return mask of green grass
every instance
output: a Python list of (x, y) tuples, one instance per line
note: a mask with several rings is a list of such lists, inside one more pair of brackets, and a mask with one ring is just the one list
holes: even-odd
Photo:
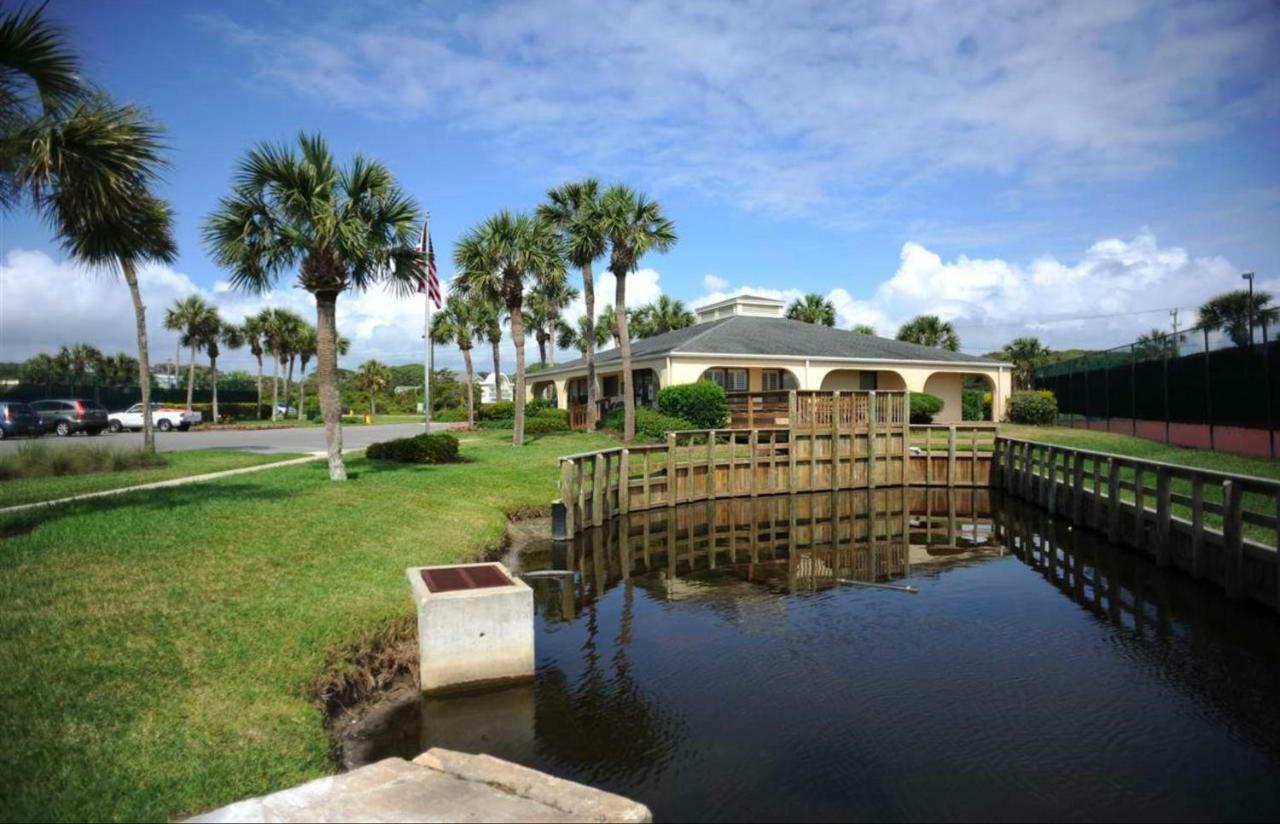
[(0, 819), (170, 819), (330, 773), (327, 737), (310, 691), (333, 651), (412, 613), (403, 568), (465, 559), (498, 543), (509, 511), (546, 507), (556, 493), (557, 456), (609, 444), (595, 435), (545, 436), (518, 450), (506, 445), (506, 433), (476, 433), (462, 438), (465, 465), (405, 466), (349, 459), (350, 482), (330, 484), (322, 461), (262, 473), (0, 517), (0, 581), (0, 706)]
[[(189, 450), (158, 453), (159, 466), (51, 477), (25, 478), (0, 481), (0, 508), (35, 502), (53, 500), (74, 495), (100, 491), (286, 460), (300, 456), (295, 454), (268, 454), (215, 450)], [(89, 447), (49, 447), (50, 452), (71, 452)]]
[(1002, 423), (1000, 433), (1007, 437), (1050, 443), (1075, 448), (1117, 454), (1141, 459), (1182, 465), (1218, 471), (1280, 480), (1280, 462), (1208, 450), (1167, 445), (1161, 442), (1119, 434), (1063, 427), (1038, 427)]

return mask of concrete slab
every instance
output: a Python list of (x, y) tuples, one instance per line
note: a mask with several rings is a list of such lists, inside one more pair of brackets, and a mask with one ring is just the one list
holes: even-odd
[(625, 798), (487, 756), (432, 749), (410, 762), (395, 757), (341, 775), (323, 778), (283, 791), (234, 803), (188, 820), (195, 822), (456, 822), (651, 822), (649, 808)]

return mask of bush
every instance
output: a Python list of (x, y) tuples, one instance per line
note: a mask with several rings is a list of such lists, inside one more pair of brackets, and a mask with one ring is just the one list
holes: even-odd
[(489, 404), (481, 404), (477, 413), (477, 419), (482, 421), (499, 420), (513, 420), (515, 415), (515, 406), (514, 402), (506, 401)]
[[(697, 429), (692, 423), (681, 418), (665, 415), (658, 411), (647, 407), (637, 407), (636, 412), (636, 437), (645, 440), (661, 440), (670, 431)], [(622, 433), (625, 424), (624, 411), (621, 407), (610, 411), (600, 422), (599, 428)]]
[(396, 439), (372, 444), (366, 449), (366, 455), (369, 459), (419, 464), (433, 464), (454, 463), (460, 460), (458, 439), (449, 433), (424, 433), (413, 437)]
[(465, 407), (449, 407), (433, 411), (432, 421), (445, 422), (465, 422), (467, 419), (467, 413)]
[[(728, 409), (725, 393), (722, 387), (711, 381), (700, 381), (695, 383), (669, 386), (659, 391), (656, 410), (663, 415), (686, 422), (686, 428), (705, 429), (715, 429), (723, 427), (728, 420)], [(637, 408), (637, 431), (639, 426)]]
[(167, 461), (162, 455), (147, 452), (141, 449), (122, 449), (95, 446), (55, 447), (40, 442), (27, 442), (19, 445), (16, 452), (0, 455), (0, 481), (42, 477), (74, 475), (142, 469), (166, 465)]
[(1058, 410), (1057, 402), (1053, 392), (1046, 390), (1023, 390), (1012, 393), (1008, 403), (1008, 419), (1015, 423), (1035, 425), (1047, 425), (1056, 422)]
[(962, 393), (962, 421), (980, 421), (985, 420), (983, 397), (983, 391), (979, 389), (964, 389)]
[[(525, 422), (525, 435), (532, 435), (565, 432), (570, 432), (570, 426), (566, 414), (562, 416), (543, 414), (527, 418)], [(551, 411), (564, 411), (562, 410), (547, 410)]]
[(542, 399), (534, 399), (526, 402), (526, 415), (539, 415), (547, 411), (552, 411), (557, 408), (549, 401)]
[(932, 394), (920, 392), (921, 393), (912, 392), (910, 396), (910, 423), (927, 424), (932, 423), (934, 416), (944, 407), (944, 400)]

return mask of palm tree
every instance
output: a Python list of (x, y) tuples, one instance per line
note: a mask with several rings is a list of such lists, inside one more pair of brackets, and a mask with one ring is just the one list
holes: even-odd
[(25, 384), (44, 385), (44, 395), (52, 395), (52, 386), (62, 381), (64, 377), (64, 365), (56, 358), (46, 353), (39, 353), (23, 363), (20, 373), (20, 382)]
[(247, 347), (257, 362), (257, 371), (255, 384), (257, 396), (256, 407), (256, 418), (261, 419), (263, 366), (262, 358), (265, 353), (265, 330), (264, 311), (256, 315), (247, 316), (240, 326)]
[(530, 292), (527, 303), (532, 317), (540, 322), (535, 327), (535, 338), (539, 343), (543, 364), (555, 365), (555, 335), (562, 311), (580, 296), (580, 292), (568, 283), (562, 266), (553, 267), (550, 277), (540, 279)]
[[(297, 355), (299, 362), (299, 376), (298, 387), (299, 393), (296, 416), (297, 420), (302, 421), (304, 415), (303, 408), (305, 401), (306, 369), (308, 364), (316, 355), (318, 343), (317, 333), (314, 327), (309, 324), (304, 323), (299, 333), (297, 344)], [(345, 350), (338, 353), (345, 354)]]
[(300, 350), (306, 343), (305, 339), (307, 324), (299, 315), (290, 311), (283, 311), (286, 322), (281, 331), (281, 336), (278, 341), (278, 354), (285, 369), (285, 378), (284, 393), (286, 412), (292, 397), (294, 363), (298, 356)]
[(474, 387), (475, 379), (471, 352), (473, 347), (473, 335), (476, 329), (475, 304), (460, 294), (454, 293), (449, 296), (442, 310), (433, 315), (431, 333), (433, 342), (443, 344), (454, 343), (462, 353), (466, 372), (466, 394), (468, 421), (468, 426), (474, 426)]
[[(0, 207), (8, 209), (26, 194), (60, 239), (62, 247), (76, 262), (125, 277), (134, 307), (143, 408), (144, 450), (155, 452), (150, 405), (150, 376), (145, 311), (136, 277), (138, 264), (148, 261), (167, 263), (176, 259), (171, 209), (149, 191), (162, 165), (160, 131), (136, 106), (117, 106), (101, 93), (91, 93), (78, 76), (78, 62), (66, 47), (62, 33), (44, 19), (42, 5), (29, 12), (15, 12), (0, 19)], [(20, 91), (29, 82), (40, 97), (40, 112), (34, 113)]]
[(873, 336), (877, 335), (875, 329), (871, 326), (867, 324), (855, 324), (851, 329), (854, 333), (864, 335)]
[[(280, 373), (287, 353), (291, 351), (299, 334), (299, 329), (304, 323), (301, 317), (288, 309), (270, 308), (262, 311), (259, 315), (264, 348), (272, 357), (272, 405), (271, 420), (276, 421), (279, 415)], [(286, 405), (289, 398), (286, 393)]]
[[(473, 304), (473, 310), (476, 324), (475, 337), (485, 339), (490, 343), (494, 376), (501, 375), (500, 362), (501, 364), (500, 349), (502, 338), (502, 322), (503, 310), (500, 303), (486, 299), (482, 296), (477, 296), (470, 299)], [(500, 385), (495, 377), (495, 399), (501, 400)]]
[[(516, 214), (503, 210), (467, 232), (455, 245), (455, 263), (460, 272), (455, 281), (463, 296), (492, 302), (501, 301), (509, 320), (516, 358), (515, 413), (513, 444), (524, 445), (525, 373), (523, 306), (524, 290), (527, 283), (552, 276), (556, 270), (563, 268), (556, 235), (549, 224), (525, 214)], [(495, 372), (495, 388), (500, 386), (500, 373)]]
[(102, 384), (109, 387), (118, 388), (129, 386), (137, 382), (138, 361), (121, 351), (108, 358), (104, 358), (100, 364)]
[(376, 396), (385, 390), (391, 380), (390, 370), (383, 364), (375, 360), (370, 360), (361, 365), (355, 377), (356, 384), (368, 397), (370, 405), (370, 417), (376, 416)]
[(1035, 370), (1045, 362), (1051, 353), (1035, 336), (1023, 336), (1015, 339), (1005, 346), (1000, 356), (1013, 364), (1012, 375), (1015, 389), (1029, 389), (1033, 387)]
[(415, 202), (400, 189), (390, 171), (382, 164), (357, 155), (346, 169), (340, 169), (322, 137), (300, 134), (296, 150), (285, 145), (261, 145), (250, 150), (238, 167), (233, 194), (223, 199), (204, 227), (204, 239), (217, 263), (231, 269), (234, 286), (259, 293), (272, 287), (281, 271), (298, 266), (298, 284), (315, 296), (317, 311), (317, 375), (320, 404), (324, 419), (330, 479), (346, 479), (342, 452), (341, 413), (337, 382), (336, 300), (344, 290), (363, 290), (379, 282), (390, 282), (407, 295), (425, 275), (425, 256), (415, 248), (420, 216)]
[(575, 328), (562, 320), (558, 323), (557, 336), (557, 343), (560, 348), (578, 350), (585, 359), (587, 353), (607, 344), (610, 339), (610, 333), (603, 323), (592, 323), (586, 314), (579, 317)]
[(87, 377), (91, 375), (96, 376), (99, 370), (99, 365), (103, 359), (102, 353), (91, 345), (81, 343), (69, 347), (65, 346), (61, 347), (58, 354), (55, 358), (61, 372), (68, 379), (70, 392), (73, 396), (78, 394), (78, 387), (82, 385)]
[(219, 357), (222, 348), (229, 350), (239, 349), (245, 345), (244, 331), (241, 327), (222, 321), (215, 311), (207, 324), (201, 329), (202, 345), (209, 357), (210, 363), (211, 409), (213, 422), (217, 423), (220, 419), (219, 411), (217, 358)]
[(1251, 341), (1251, 326), (1260, 313), (1266, 311), (1274, 296), (1266, 292), (1255, 292), (1250, 300), (1249, 289), (1239, 289), (1220, 294), (1203, 303), (1198, 310), (1200, 325), (1211, 329), (1218, 329), (1227, 334), (1236, 346), (1247, 346)]
[(898, 340), (950, 351), (959, 351), (960, 340), (951, 323), (943, 320), (935, 315), (920, 315), (901, 325), (897, 335)]
[(523, 323), (525, 328), (532, 331), (539, 350), (539, 362), (544, 367), (548, 365), (547, 353), (549, 341), (553, 344), (550, 311), (546, 301), (533, 290), (526, 297), (523, 312)]
[(208, 339), (208, 329), (215, 325), (217, 313), (214, 307), (198, 295), (191, 295), (175, 302), (165, 313), (164, 326), (167, 330), (178, 332), (180, 345), (190, 347), (190, 356), (186, 405), (189, 412), (192, 408), (195, 377), (196, 353)]
[(667, 252), (677, 241), (674, 223), (663, 214), (660, 204), (621, 184), (609, 188), (601, 198), (600, 223), (603, 234), (610, 246), (610, 268), (616, 280), (615, 311), (622, 370), (620, 384), (624, 405), (624, 440), (633, 440), (635, 431), (635, 400), (632, 388), (631, 356), (626, 307), (626, 277), (635, 270), (640, 259), (649, 251)]
[[(568, 262), (582, 271), (586, 325), (590, 328), (595, 325), (595, 298), (592, 265), (606, 252), (606, 243), (600, 219), (599, 196), (599, 182), (593, 178), (586, 178), (581, 181), (568, 183), (548, 191), (547, 202), (538, 208), (538, 216), (555, 226), (560, 236), (563, 254)], [(594, 430), (598, 413), (598, 393), (594, 352), (590, 348), (584, 352), (588, 392), (587, 423), (588, 429)], [(587, 338), (594, 339), (596, 334), (589, 328)]]
[(835, 308), (831, 301), (816, 293), (808, 293), (801, 298), (794, 300), (787, 308), (785, 316), (789, 319), (831, 327), (835, 327), (836, 317)]
[(635, 326), (633, 333), (636, 338), (646, 338), (685, 328), (694, 324), (696, 319), (692, 312), (688, 311), (682, 301), (675, 300), (666, 295), (660, 295), (657, 300), (635, 310), (632, 321)]
[(608, 331), (608, 339), (612, 341), (615, 347), (619, 346), (617, 315), (615, 311), (612, 303), (605, 305), (596, 321), (596, 325), (606, 328)]

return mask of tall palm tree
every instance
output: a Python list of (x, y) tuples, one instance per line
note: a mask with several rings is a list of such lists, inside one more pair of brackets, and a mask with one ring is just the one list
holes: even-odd
[(608, 339), (612, 341), (615, 347), (619, 346), (617, 315), (611, 302), (601, 310), (599, 318), (596, 319), (596, 324), (607, 329)]
[(64, 366), (57, 358), (46, 353), (39, 353), (23, 363), (20, 373), (20, 383), (44, 386), (44, 395), (50, 395), (54, 384), (62, 382), (64, 373)]
[(298, 357), (300, 349), (307, 343), (305, 339), (307, 324), (299, 315), (290, 311), (284, 316), (287, 320), (278, 343), (278, 353), (285, 371), (284, 393), (286, 412), (291, 401), (293, 386), (293, 373), (295, 361)]
[(136, 359), (123, 352), (119, 352), (114, 355), (103, 359), (100, 366), (101, 370), (101, 381), (103, 385), (113, 388), (120, 388), (134, 385), (137, 381), (138, 364)]
[(1051, 353), (1049, 349), (1034, 336), (1024, 336), (1015, 339), (1004, 347), (1000, 355), (1013, 364), (1012, 376), (1015, 389), (1029, 389), (1033, 386), (1035, 370), (1044, 363)]
[(624, 404), (624, 440), (633, 440), (635, 431), (635, 401), (632, 385), (630, 344), (626, 308), (626, 278), (635, 270), (640, 259), (649, 251), (666, 252), (676, 243), (677, 237), (673, 222), (664, 215), (658, 202), (650, 200), (626, 186), (614, 185), (601, 196), (600, 217), (601, 229), (610, 246), (610, 269), (615, 277), (616, 289), (614, 302), (622, 371), (620, 383)]
[[(136, 277), (138, 264), (150, 261), (166, 263), (176, 259), (170, 206), (150, 193), (163, 162), (159, 130), (136, 106), (118, 106), (80, 81), (77, 62), (60, 30), (45, 19), (42, 6), (0, 16), (0, 208), (8, 209), (27, 195), (61, 241), (62, 247), (76, 262), (125, 277), (134, 307), (143, 408), (144, 450), (155, 451), (150, 402), (150, 376), (145, 311)], [(21, 91), (29, 83), (40, 98), (37, 112)]]
[[(527, 284), (563, 268), (557, 238), (550, 224), (527, 215), (503, 210), (470, 230), (456, 243), (455, 263), (460, 272), (455, 281), (462, 295), (489, 301), (500, 301), (507, 311), (516, 358), (515, 413), (513, 445), (524, 445), (525, 381), (525, 332), (523, 320), (524, 289)], [(500, 386), (500, 374), (495, 372), (495, 386)]]
[(318, 344), (317, 332), (313, 326), (304, 323), (299, 333), (297, 344), (297, 355), (299, 362), (298, 400), (296, 414), (297, 420), (303, 420), (304, 412), (306, 377), (306, 369), (308, 364), (316, 355)]
[(103, 356), (99, 350), (88, 344), (80, 343), (69, 347), (65, 346), (61, 347), (56, 359), (69, 382), (71, 395), (78, 395), (78, 387), (83, 385), (86, 379), (91, 376), (98, 377)]
[[(539, 217), (556, 227), (561, 239), (562, 251), (567, 261), (582, 272), (586, 325), (593, 328), (595, 324), (595, 299), (593, 273), (593, 263), (606, 252), (606, 243), (600, 218), (599, 183), (595, 178), (586, 178), (580, 181), (568, 183), (548, 191), (547, 202), (538, 208)], [(589, 429), (594, 430), (598, 413), (598, 392), (594, 352), (590, 348), (584, 352), (588, 392), (587, 423)], [(595, 339), (594, 331), (588, 330), (587, 339)]]
[(324, 420), (330, 479), (346, 480), (342, 451), (341, 412), (337, 386), (336, 303), (340, 293), (389, 282), (408, 295), (425, 275), (425, 256), (415, 248), (420, 215), (415, 202), (401, 190), (387, 166), (357, 155), (345, 169), (340, 168), (322, 137), (300, 134), (297, 147), (264, 144), (250, 150), (238, 166), (233, 194), (224, 198), (204, 226), (204, 239), (217, 263), (232, 270), (232, 284), (255, 293), (269, 289), (282, 271), (298, 266), (298, 284), (315, 296), (317, 311), (317, 375), (320, 404)]
[(463, 356), (466, 373), (466, 394), (468, 425), (474, 427), (474, 372), (471, 352), (473, 348), (473, 335), (476, 329), (475, 304), (461, 295), (455, 293), (449, 295), (443, 308), (433, 316), (431, 332), (433, 342), (444, 344), (455, 343)]
[(585, 358), (587, 354), (608, 343), (611, 337), (609, 331), (602, 323), (591, 323), (586, 314), (580, 316), (575, 327), (562, 320), (558, 323), (557, 336), (557, 343), (560, 348), (576, 350)]
[(504, 311), (500, 303), (486, 299), (483, 295), (471, 298), (476, 325), (475, 337), (485, 339), (490, 343), (493, 368), (492, 374), (495, 378), (495, 399), (501, 400), (500, 386), (497, 376), (501, 375), (501, 361), (502, 319)]
[(265, 330), (264, 311), (258, 314), (246, 317), (240, 325), (244, 338), (245, 344), (256, 361), (257, 369), (255, 384), (257, 397), (256, 406), (256, 418), (261, 419), (263, 367), (262, 358), (266, 351), (265, 346)]
[(242, 348), (246, 343), (243, 328), (223, 321), (215, 314), (202, 330), (203, 346), (210, 359), (211, 408), (213, 423), (220, 421), (218, 389), (219, 374), (217, 368), (217, 361), (222, 349), (231, 350)]
[(180, 345), (189, 347), (190, 353), (186, 406), (188, 411), (192, 410), (195, 375), (196, 355), (208, 338), (208, 329), (215, 325), (217, 309), (198, 295), (191, 295), (175, 302), (165, 313), (164, 326), (167, 330), (178, 332)]
[(356, 385), (367, 395), (369, 400), (371, 417), (376, 415), (376, 398), (378, 394), (384, 391), (391, 381), (391, 374), (389, 369), (383, 364), (375, 360), (371, 360), (362, 364), (355, 376)]
[[(305, 323), (300, 316), (290, 310), (277, 308), (267, 308), (260, 313), (260, 319), (264, 350), (272, 356), (272, 405), (271, 420), (277, 420), (279, 416), (280, 384), (280, 374), (286, 355), (293, 348), (300, 328)], [(289, 398), (286, 393), (286, 405)]]
[(636, 338), (650, 337), (689, 327), (695, 323), (696, 317), (685, 306), (682, 301), (673, 299), (666, 295), (660, 295), (656, 301), (636, 309), (632, 321), (638, 328), (633, 333)]
[(580, 291), (568, 283), (562, 265), (553, 268), (551, 277), (541, 279), (529, 293), (527, 304), (530, 308), (530, 314), (540, 322), (535, 327), (535, 337), (539, 342), (543, 363), (555, 364), (555, 335), (562, 311), (580, 296)]
[(831, 301), (816, 293), (809, 293), (800, 298), (795, 300), (786, 308), (786, 318), (794, 320), (831, 327), (835, 327), (836, 317), (835, 309)]
[(1200, 306), (1198, 312), (1200, 325), (1212, 329), (1216, 328), (1227, 334), (1236, 346), (1247, 346), (1251, 340), (1251, 325), (1267, 308), (1272, 300), (1272, 295), (1261, 291), (1253, 293), (1251, 301), (1249, 289), (1239, 289), (1217, 295)]
[(549, 307), (545, 299), (537, 294), (537, 290), (531, 290), (525, 299), (523, 313), (523, 324), (526, 330), (531, 330), (539, 350), (539, 361), (542, 366), (548, 366), (548, 344), (552, 342), (552, 330)]
[(951, 323), (935, 315), (920, 315), (901, 325), (897, 335), (898, 340), (951, 351), (959, 351), (960, 340)]

